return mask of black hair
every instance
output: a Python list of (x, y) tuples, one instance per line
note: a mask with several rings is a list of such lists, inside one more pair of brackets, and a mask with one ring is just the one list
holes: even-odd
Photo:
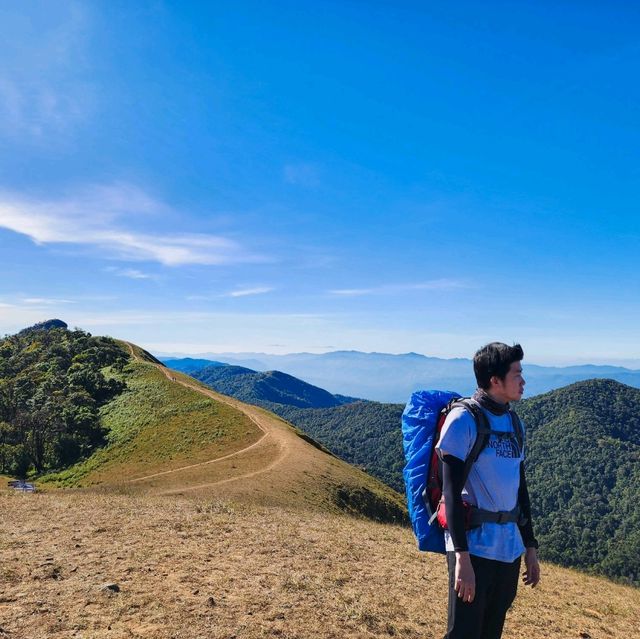
[(482, 347), (475, 353), (473, 361), (474, 371), (478, 387), (487, 390), (491, 387), (491, 379), (494, 375), (503, 381), (510, 369), (512, 363), (517, 362), (522, 360), (524, 356), (523, 350), (519, 343), (512, 346), (499, 342), (493, 342)]

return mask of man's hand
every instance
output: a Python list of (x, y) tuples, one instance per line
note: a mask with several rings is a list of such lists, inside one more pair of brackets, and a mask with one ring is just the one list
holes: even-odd
[(526, 569), (522, 577), (524, 585), (529, 585), (534, 588), (540, 581), (540, 568), (538, 560), (537, 551), (535, 548), (527, 548), (525, 554), (525, 563)]
[(469, 551), (463, 552), (456, 552), (455, 581), (454, 586), (459, 598), (468, 603), (472, 602), (475, 596), (476, 585), (475, 580), (475, 575), (473, 567), (471, 563)]

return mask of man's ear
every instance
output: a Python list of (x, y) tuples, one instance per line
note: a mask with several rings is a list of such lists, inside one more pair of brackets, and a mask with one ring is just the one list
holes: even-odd
[(491, 386), (499, 386), (502, 380), (497, 376), (496, 377), (495, 375), (490, 378), (490, 382)]

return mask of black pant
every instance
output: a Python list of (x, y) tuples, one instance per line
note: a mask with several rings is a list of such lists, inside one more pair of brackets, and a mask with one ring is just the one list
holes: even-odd
[(455, 582), (455, 553), (447, 552), (447, 561), (449, 573), (448, 628), (444, 639), (500, 639), (507, 611), (515, 599), (517, 590), (520, 567), (520, 557), (511, 563), (486, 559), (471, 555), (471, 562), (475, 573), (476, 591), (474, 601), (466, 604), (459, 598), (454, 588)]

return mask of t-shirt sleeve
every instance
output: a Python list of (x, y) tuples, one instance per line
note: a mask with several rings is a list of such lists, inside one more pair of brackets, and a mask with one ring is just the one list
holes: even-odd
[(474, 444), (476, 435), (476, 428), (473, 416), (468, 411), (460, 407), (452, 410), (447, 417), (443, 426), (440, 437), (436, 445), (436, 449), (440, 458), (444, 455), (451, 455), (464, 461), (468, 456)]

